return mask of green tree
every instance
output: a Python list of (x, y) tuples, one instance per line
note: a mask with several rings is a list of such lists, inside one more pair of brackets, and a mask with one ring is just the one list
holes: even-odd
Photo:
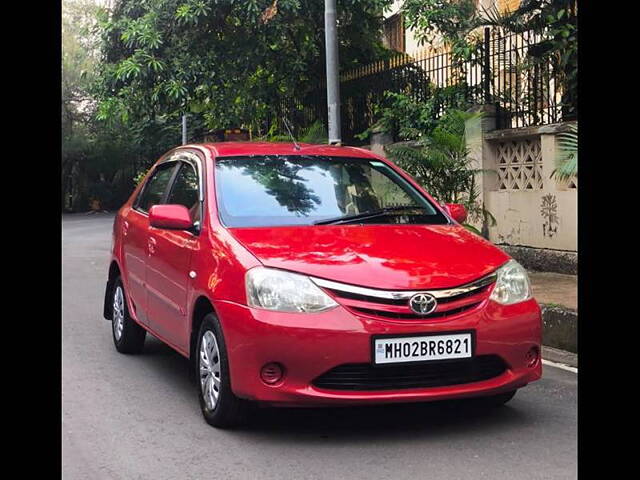
[[(298, 143), (306, 143), (319, 144), (328, 143), (328, 135), (324, 124), (321, 120), (317, 120), (307, 127), (300, 129), (300, 132), (298, 136), (294, 137)], [(282, 142), (290, 142), (292, 139), (288, 133), (286, 134), (268, 132), (266, 136), (258, 137), (255, 139), (259, 141)], [(272, 127), (276, 127), (275, 123)]]
[[(134, 185), (132, 179), (136, 171), (146, 167), (158, 148), (171, 148), (179, 138), (179, 127), (158, 122), (146, 129), (144, 124), (128, 125), (116, 119), (108, 124), (96, 121), (97, 104), (93, 87), (97, 78), (97, 66), (100, 60), (100, 37), (97, 33), (97, 15), (103, 10), (92, 0), (64, 0), (62, 7), (62, 88), (61, 105), (62, 127), (62, 205), (65, 210), (82, 211), (89, 209), (92, 201), (97, 200), (102, 208), (111, 209), (118, 208), (131, 192)], [(140, 133), (144, 129), (144, 138)]]
[[(89, 92), (97, 59), (97, 45), (89, 33), (93, 24), (97, 7), (92, 0), (68, 0), (62, 3), (62, 66), (61, 79), (62, 93), (61, 97), (62, 139), (62, 203), (65, 208), (77, 207), (79, 203), (87, 205), (88, 201), (86, 194), (87, 181), (84, 175), (90, 143), (90, 129), (89, 125), (92, 114), (93, 102)], [(69, 197), (75, 205), (69, 205)]]
[(554, 73), (563, 86), (563, 114), (565, 118), (571, 118), (575, 116), (577, 108), (577, 74), (578, 66), (577, 43), (577, 0), (522, 0), (518, 8), (512, 11), (500, 11), (496, 6), (486, 9), (476, 6), (477, 0), (405, 0), (402, 10), (406, 18), (407, 26), (413, 30), (420, 43), (442, 41), (450, 46), (454, 57), (460, 60), (468, 60), (481, 38), (481, 27), (499, 27), (508, 32), (516, 33), (531, 32), (538, 34), (542, 40), (533, 48), (527, 50), (527, 61), (532, 64), (550, 63)]
[(355, 137), (365, 141), (373, 132), (385, 132), (391, 134), (394, 138), (402, 140), (419, 140), (424, 136), (429, 134), (438, 124), (440, 114), (450, 108), (463, 110), (471, 106), (465, 96), (466, 84), (462, 82), (446, 87), (439, 88), (432, 84), (429, 84), (426, 101), (421, 102), (416, 100), (409, 94), (384, 91), (383, 101), (376, 105), (374, 112), (377, 119), (368, 129)]
[[(118, 0), (111, 12), (104, 11), (99, 22), (103, 42), (102, 59), (96, 92), (100, 101), (98, 115), (99, 119), (154, 123), (159, 120), (176, 121), (184, 112), (192, 113), (195, 125), (212, 129), (237, 125), (247, 126), (259, 135), (266, 134), (266, 120), (275, 114), (280, 99), (297, 96), (309, 90), (324, 76), (324, 27), (323, 2), (311, 0), (248, 0), (241, 2), (230, 0)], [(349, 68), (370, 62), (386, 54), (380, 39), (381, 13), (391, 0), (343, 0), (338, 2), (341, 68)]]
[[(418, 180), (440, 203), (462, 203), (467, 209), (471, 220), (495, 222), (494, 218), (483, 206), (479, 200), (481, 192), (477, 188), (475, 176), (479, 171), (470, 164), (469, 153), (466, 143), (465, 136), (467, 122), (480, 121), (480, 114), (451, 109), (433, 123), (418, 123), (416, 128), (406, 130), (407, 135), (414, 139), (412, 142), (398, 143), (385, 147), (388, 156)], [(422, 106), (414, 104), (413, 109), (419, 111)], [(410, 99), (403, 99), (404, 104), (410, 103)], [(472, 230), (478, 231), (469, 225), (466, 226)]]
[(566, 182), (578, 175), (578, 123), (572, 123), (568, 125), (568, 131), (559, 134), (557, 142), (558, 146), (557, 156), (556, 160), (557, 166), (551, 174), (562, 182)]
[(66, 0), (62, 5), (62, 68), (61, 77), (62, 91), (61, 106), (63, 135), (72, 135), (76, 124), (86, 123), (91, 114), (91, 97), (89, 90), (94, 79), (93, 75), (97, 61), (98, 47), (96, 40), (90, 33), (98, 8), (93, 0)]
[(405, 0), (402, 9), (408, 28), (412, 29), (415, 37), (421, 45), (428, 43), (432, 44), (442, 42), (452, 47), (453, 54), (458, 58), (468, 59), (472, 51), (476, 39), (471, 34), (474, 30), (483, 25), (476, 0)]

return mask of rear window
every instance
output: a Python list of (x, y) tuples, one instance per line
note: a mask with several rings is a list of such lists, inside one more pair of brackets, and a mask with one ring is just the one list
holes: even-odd
[(428, 200), (385, 163), (369, 159), (296, 155), (292, 156), (265, 156), (220, 158), (216, 160), (216, 191), (218, 208), (222, 222), (229, 227), (308, 225), (348, 216), (356, 216), (373, 212), (376, 216), (353, 223), (392, 223), (443, 224), (449, 221)]

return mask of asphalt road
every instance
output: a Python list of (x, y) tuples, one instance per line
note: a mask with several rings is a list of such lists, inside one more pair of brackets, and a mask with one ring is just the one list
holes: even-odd
[(63, 217), (63, 479), (89, 479), (370, 479), (493, 479), (573, 479), (577, 477), (577, 377), (574, 373), (545, 366), (542, 380), (523, 388), (507, 406), (489, 412), (467, 402), (328, 409), (261, 409), (250, 426), (234, 431), (221, 431), (208, 426), (202, 418), (187, 360), (148, 335), (143, 355), (127, 356), (116, 353), (111, 341), (110, 323), (101, 316), (109, 253), (113, 217), (109, 215), (73, 215)]

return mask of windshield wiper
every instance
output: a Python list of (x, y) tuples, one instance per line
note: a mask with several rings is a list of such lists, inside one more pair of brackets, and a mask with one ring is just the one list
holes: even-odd
[(351, 221), (367, 219), (385, 215), (399, 211), (414, 210), (419, 210), (423, 211), (427, 208), (418, 206), (393, 206), (369, 211), (356, 214), (347, 215), (313, 222), (314, 225), (323, 225), (347, 223)]

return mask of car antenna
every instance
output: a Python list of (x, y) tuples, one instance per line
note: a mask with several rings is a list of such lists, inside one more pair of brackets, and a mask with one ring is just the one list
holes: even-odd
[(285, 126), (294, 144), (294, 146), (296, 150), (300, 150), (300, 147), (296, 141), (296, 140), (292, 133), (288, 123), (286, 119), (287, 118), (283, 116), (282, 119)]

